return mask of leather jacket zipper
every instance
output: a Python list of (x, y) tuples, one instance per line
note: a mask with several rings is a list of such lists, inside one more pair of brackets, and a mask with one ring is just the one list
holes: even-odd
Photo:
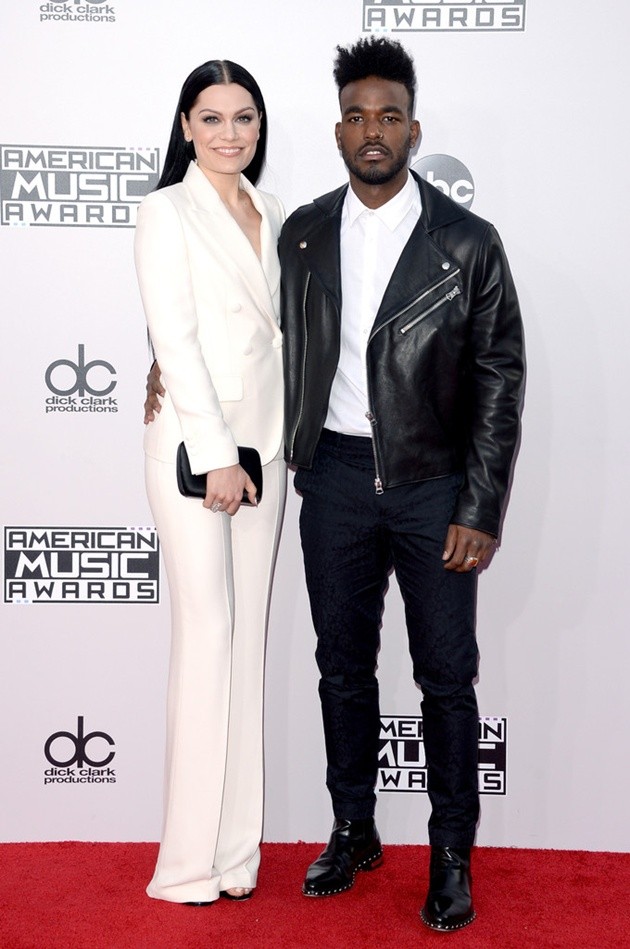
[[(418, 297), (402, 310), (393, 315), (387, 322), (378, 328), (377, 332), (386, 325), (406, 312), (431, 293), (460, 273), (460, 268), (457, 269), (450, 273), (428, 288)], [(384, 489), (380, 475), (376, 448), (375, 429), (377, 421), (372, 412), (368, 411), (366, 416), (372, 428), (372, 448), (374, 457), (375, 469), (375, 477), (374, 482), (376, 495), (380, 495), (384, 493)], [(433, 309), (431, 308), (409, 324), (403, 328), (402, 333)], [(450, 291), (454, 295), (449, 298), (451, 299), (461, 292), (456, 286), (457, 293)], [(446, 301), (448, 295), (439, 302), (437, 306)], [(369, 378), (368, 380), (368, 390), (369, 388)]]
[(298, 416), (291, 437), (290, 458), (291, 462), (293, 459), (295, 439), (303, 413), (307, 351), (308, 345), (308, 334), (306, 312), (306, 303), (310, 282), (311, 275), (309, 271), (307, 275), (303, 296), (303, 309), (302, 309), (304, 324), (304, 339), (303, 354), (301, 378), (302, 382), (301, 393)]
[[(410, 303), (403, 309), (395, 313), (385, 323), (378, 327), (377, 332), (397, 318), (401, 316), (416, 305), (431, 293), (446, 283), (461, 272), (461, 268), (456, 268), (454, 271), (445, 276), (422, 292), (419, 296)], [(423, 312), (422, 316), (426, 315)]]
[(410, 322), (400, 329), (400, 333), (404, 334), (415, 326), (428, 315), (446, 303), (450, 301), (462, 293), (461, 289), (456, 285), (452, 290), (448, 292), (431, 306), (418, 315)]
[(375, 492), (378, 496), (385, 492), (384, 491), (378, 468), (378, 462), (374, 434), (374, 430), (377, 423), (376, 419), (371, 411), (365, 412), (365, 414), (373, 430), (372, 445), (375, 467), (375, 480), (374, 478)]

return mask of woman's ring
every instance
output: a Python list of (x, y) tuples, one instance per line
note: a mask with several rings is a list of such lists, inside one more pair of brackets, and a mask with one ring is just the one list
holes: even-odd
[(211, 507), (211, 512), (216, 513), (222, 510), (221, 506), (219, 502), (214, 502)]
[(466, 556), (465, 561), (470, 567), (475, 567), (478, 565), (479, 561), (480, 560), (476, 557), (472, 556)]

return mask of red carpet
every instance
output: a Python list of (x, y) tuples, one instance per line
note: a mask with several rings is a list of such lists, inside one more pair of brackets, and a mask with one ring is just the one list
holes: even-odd
[(510, 949), (560, 947), (575, 949), (628, 949), (630, 945), (630, 854), (478, 848), (474, 857), (475, 903), (479, 918), (465, 930), (450, 934), (432, 933), (421, 924), (417, 912), (426, 885), (427, 847), (386, 846), (384, 866), (372, 872), (359, 874), (354, 889), (340, 896), (317, 900), (304, 898), (299, 891), (304, 870), (322, 847), (316, 844), (264, 844), (260, 882), (253, 900), (238, 905), (222, 900), (208, 908), (192, 908), (150, 900), (144, 893), (158, 849), (154, 844), (98, 844), (72, 843), (0, 844), (0, 946), (4, 949), (199, 949), (210, 946), (222, 949), (348, 949), (352, 947), (408, 947), (448, 945), (452, 949)]

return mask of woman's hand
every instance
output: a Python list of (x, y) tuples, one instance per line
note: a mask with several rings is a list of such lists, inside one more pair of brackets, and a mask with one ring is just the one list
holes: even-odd
[(206, 495), (203, 506), (216, 513), (221, 511), (233, 515), (237, 512), (242, 501), (243, 493), (246, 492), (252, 504), (256, 506), (256, 486), (241, 465), (237, 464), (232, 466), (212, 470), (207, 473), (206, 480)]

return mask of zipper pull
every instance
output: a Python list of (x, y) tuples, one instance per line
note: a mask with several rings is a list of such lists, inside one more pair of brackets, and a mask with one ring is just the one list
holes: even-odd
[[(376, 453), (373, 439), (373, 449), (376, 472), (376, 476), (374, 480), (375, 490), (376, 495), (382, 495), (384, 491), (381, 479), (379, 474)], [(376, 419), (371, 411), (367, 411), (365, 414), (373, 430), (376, 424)]]

